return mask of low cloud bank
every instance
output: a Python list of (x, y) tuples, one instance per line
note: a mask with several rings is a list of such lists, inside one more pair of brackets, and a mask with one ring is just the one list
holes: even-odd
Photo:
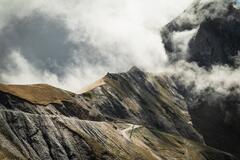
[[(240, 73), (240, 69), (235, 69), (225, 66), (215, 66), (209, 71), (199, 67), (195, 64), (181, 61), (171, 66), (167, 66), (168, 62), (168, 58), (165, 52), (160, 34), (160, 28), (166, 24), (181, 13), (193, 0), (182, 0), (180, 3), (176, 0), (122, 0), (118, 1), (108, 0), (71, 0), (67, 1), (63, 0), (50, 0), (46, 1), (32, 0), (2, 0), (0, 3), (0, 16), (1, 20), (0, 29), (0, 82), (20, 84), (47, 83), (62, 88), (78, 92), (84, 86), (95, 81), (108, 72), (121, 72), (126, 71), (134, 65), (150, 72), (166, 72), (179, 77), (181, 81), (188, 85), (194, 84), (197, 92), (212, 86), (218, 91), (227, 93), (230, 88), (239, 84)], [(178, 50), (181, 57), (187, 57), (187, 46), (190, 39), (195, 34), (196, 30), (180, 33), (175, 33), (173, 38), (178, 42)]]
[(108, 72), (114, 72), (125, 71), (134, 65), (139, 67), (148, 71), (154, 72), (163, 68), (168, 61), (159, 32), (160, 28), (183, 11), (191, 2), (191, 0), (184, 0), (180, 3), (176, 0), (123, 0), (119, 1), (107, 0), (72, 0), (68, 1), (62, 0), (51, 0), (47, 1), (29, 0), (2, 0), (0, 3), (0, 15), (2, 20), (0, 27), (0, 47), (1, 53), (0, 78), (1, 82), (10, 83), (26, 84), (33, 83), (47, 83), (73, 91), (77, 91), (88, 83), (92, 82), (99, 78)]
[(222, 94), (229, 94), (233, 89), (240, 93), (240, 68), (233, 68), (228, 66), (218, 65), (212, 66), (212, 68), (208, 70), (198, 66), (196, 63), (189, 63), (183, 60), (182, 60), (173, 65), (169, 66), (169, 68), (165, 69), (164, 72), (178, 78), (179, 81), (183, 84), (187, 86), (192, 86), (194, 90), (194, 91), (199, 93), (209, 88), (211, 88), (218, 92)]

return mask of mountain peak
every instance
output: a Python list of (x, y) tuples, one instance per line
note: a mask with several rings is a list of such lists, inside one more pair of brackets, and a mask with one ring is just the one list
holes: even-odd
[[(0, 147), (1, 155), (9, 159), (72, 159), (73, 156), (77, 159), (137, 159), (148, 160), (176, 158), (182, 160), (188, 159), (201, 160), (213, 159), (214, 160), (223, 160), (230, 159), (235, 160), (234, 156), (212, 148), (205, 145), (202, 137), (193, 126), (190, 115), (183, 97), (175, 90), (174, 82), (160, 76), (155, 76), (150, 73), (145, 73), (134, 66), (128, 73), (108, 74), (93, 85), (82, 94), (73, 94), (51, 86), (42, 84), (32, 85), (0, 85), (0, 140), (5, 142), (4, 148)], [(69, 103), (52, 103), (74, 99)]]
[(210, 67), (217, 64), (226, 64), (232, 66), (238, 65), (238, 52), (240, 49), (240, 32), (239, 28), (240, 22), (240, 11), (233, 6), (238, 2), (230, 0), (197, 0), (179, 16), (164, 27), (161, 32), (162, 37), (165, 48), (169, 57), (170, 61), (174, 62), (183, 59), (192, 62), (192, 61), (197, 62), (199, 66)]
[(134, 66), (127, 72), (144, 72), (142, 70), (135, 66)]

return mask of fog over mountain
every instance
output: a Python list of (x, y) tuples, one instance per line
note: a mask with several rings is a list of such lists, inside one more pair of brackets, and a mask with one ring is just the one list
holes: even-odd
[(179, 76), (182, 82), (188, 85), (193, 85), (197, 92), (201, 91), (210, 87), (221, 93), (228, 94), (233, 87), (239, 91), (240, 80), (239, 82), (240, 70), (239, 42), (240, 36), (239, 23), (239, 2), (232, 0), (209, 0), (205, 1), (201, 0), (195, 0), (185, 11), (172, 21), (162, 28), (161, 33), (166, 51), (169, 57), (170, 62), (174, 64), (170, 66), (170, 68), (163, 70)]
[(161, 27), (166, 24), (184, 10), (191, 2), (191, 0), (184, 0), (179, 4), (177, 0), (140, 0), (123, 0), (119, 1), (105, 0), (73, 0), (67, 1), (51, 0), (47, 1), (29, 0), (2, 0), (0, 3), (0, 13), (1, 17), (0, 32), (0, 45), (1, 55), (0, 76), (1, 82), (10, 83), (26, 84), (31, 83), (47, 83), (70, 90), (78, 91), (81, 87), (94, 81), (102, 76), (107, 72), (114, 72), (125, 71), (135, 65), (152, 72), (161, 70), (168, 60), (161, 40), (160, 31)]
[[(116, 1), (106, 0), (100, 1), (94, 0), (90, 1), (84, 0), (59, 1), (53, 0), (47, 1), (27, 0), (16, 0), (12, 1), (2, 0), (0, 3), (1, 22), (0, 27), (0, 55), (1, 59), (0, 68), (0, 82), (9, 83), (25, 84), (38, 83), (47, 83), (56, 86), (74, 91), (78, 91), (84, 86), (98, 79), (108, 72), (118, 72), (125, 71), (133, 66), (137, 66), (147, 71), (154, 72), (168, 72), (185, 76), (184, 81), (189, 84), (196, 80), (197, 89), (202, 89), (212, 86), (223, 92), (234, 84), (238, 83), (239, 69), (235, 69), (231, 73), (231, 67), (217, 66), (220, 64), (214, 64), (213, 70), (205, 70), (189, 63), (179, 67), (189, 57), (188, 50), (188, 44), (192, 38), (196, 35), (199, 25), (208, 14), (208, 8), (204, 11), (194, 15), (193, 7), (190, 6), (188, 11), (183, 14), (176, 20), (180, 23), (190, 21), (194, 27), (183, 32), (175, 31), (172, 37), (175, 43), (175, 48), (173, 52), (178, 55), (175, 59), (183, 59), (179, 65), (169, 66), (168, 57), (164, 48), (160, 34), (162, 27), (168, 23), (186, 9), (194, 1), (190, 0), (184, 0), (179, 3), (175, 0), (143, 0), (139, 1), (135, 0), (126, 0)], [(226, 12), (226, 3), (218, 3), (214, 6), (217, 11), (214, 14)], [(196, 0), (195, 2), (200, 3), (198, 10), (200, 10), (206, 2), (211, 3), (211, 1)], [(195, 72), (185, 66), (195, 67)], [(222, 75), (219, 81), (218, 77), (218, 71)], [(209, 82), (202, 85), (203, 80)], [(224, 77), (228, 77), (232, 77), (225, 80)]]
[(114, 159), (133, 160), (238, 160), (240, 156), (240, 45), (240, 2), (235, 0), (73, 0), (0, 0), (0, 155), (0, 159), (47, 160), (57, 159), (62, 160), (70, 159), (75, 160), (110, 160)]

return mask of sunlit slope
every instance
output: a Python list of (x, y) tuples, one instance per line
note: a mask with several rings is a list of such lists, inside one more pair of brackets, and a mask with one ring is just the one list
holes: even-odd
[(20, 98), (28, 101), (34, 104), (46, 105), (52, 103), (60, 103), (63, 101), (68, 101), (72, 100), (72, 93), (70, 92), (65, 91), (46, 84), (42, 84), (26, 85), (8, 85), (0, 84), (0, 91), (6, 93), (13, 95)]
[(184, 98), (177, 91), (175, 83), (166, 75), (162, 75), (156, 76), (152, 74), (144, 72), (135, 67), (126, 73), (112, 74), (107, 74), (101, 81), (101, 85), (94, 85), (81, 94), (74, 94), (46, 85), (12, 86), (1, 85), (0, 100), (0, 159), (18, 159), (49, 160), (53, 159), (64, 160), (68, 159), (81, 160), (91, 160), (100, 159), (110, 160), (114, 159), (127, 160), (169, 160), (173, 159), (184, 160), (235, 160), (236, 158), (229, 154), (206, 146), (202, 137), (194, 128)]

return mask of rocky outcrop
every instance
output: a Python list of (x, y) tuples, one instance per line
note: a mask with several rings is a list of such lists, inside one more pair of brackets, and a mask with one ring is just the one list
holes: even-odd
[[(232, 88), (228, 95), (223, 95), (210, 88), (198, 93), (194, 92), (191, 87), (180, 83), (176, 76), (170, 77), (166, 74), (156, 75), (144, 72), (134, 66), (129, 72), (115, 74), (109, 73), (95, 83), (85, 88), (78, 94), (67, 91), (44, 84), (30, 85), (8, 85), (0, 84), (0, 159), (64, 160), (68, 159), (75, 160), (115, 159), (132, 160), (169, 160), (173, 159), (184, 160), (236, 160), (240, 157), (239, 120), (239, 92), (235, 91), (236, 87)], [(199, 66), (208, 68), (216, 64), (226, 64), (236, 68), (240, 65), (239, 53), (240, 31), (238, 26), (240, 22), (239, 16), (240, 12), (234, 5), (235, 1), (215, 0), (196, 0), (186, 11), (163, 28), (161, 32), (163, 41), (171, 62), (186, 59), (190, 62), (197, 62)]]
[[(99, 83), (93, 87), (81, 94), (70, 93), (56, 88), (49, 94), (44, 94), (43, 98), (38, 97), (43, 91), (30, 86), (9, 86), (3, 85), (0, 89), (0, 153), (1, 159), (84, 159), (140, 159), (144, 160), (157, 159), (175, 159), (184, 160), (188, 159), (197, 160), (220, 160), (237, 159), (231, 155), (213, 148), (206, 146), (202, 137), (194, 128), (184, 98), (177, 92), (175, 83), (166, 75), (159, 76), (155, 76), (149, 73), (145, 73), (136, 68), (132, 68), (128, 73), (112, 74), (108, 74), (101, 80), (105, 83)], [(44, 85), (44, 91), (52, 91), (53, 87)], [(67, 94), (67, 100), (58, 95), (58, 93)], [(40, 103), (44, 98), (49, 103)], [(29, 99), (28, 93), (31, 93), (31, 98)]]
[[(190, 7), (186, 9), (183, 13), (168, 24), (162, 29), (161, 33), (165, 47), (170, 60), (173, 63), (183, 59), (189, 62), (196, 62), (200, 69), (206, 69), (211, 71), (211, 66), (218, 65), (227, 66), (237, 73), (239, 69), (240, 59), (239, 53), (240, 39), (240, 32), (239, 28), (240, 22), (240, 10), (235, 1), (231, 0), (195, 0)], [(226, 89), (226, 93), (219, 93), (214, 87), (210, 86), (206, 89), (199, 91), (194, 90), (194, 86), (198, 85), (193, 83), (191, 84), (185, 84), (177, 85), (178, 91), (186, 98), (186, 102), (191, 116), (193, 125), (203, 137), (206, 144), (224, 151), (229, 152), (239, 157), (240, 150), (239, 149), (240, 144), (239, 133), (239, 89), (239, 83), (233, 83), (231, 87)], [(179, 83), (178, 78), (178, 75), (174, 82)]]
[[(240, 18), (239, 20), (240, 11), (235, 5), (235, 1), (215, 0), (204, 1), (202, 0), (197, 0), (179, 16), (163, 28), (161, 32), (164, 44), (171, 61), (173, 62), (182, 59), (186, 59), (190, 62), (197, 62), (199, 66), (203, 66), (208, 68), (213, 65), (220, 64), (227, 64), (234, 67), (238, 67), (239, 63), (240, 29), (239, 31)], [(180, 39), (184, 39), (183, 41)]]
[[(170, 77), (166, 74), (156, 75), (144, 72), (135, 67), (127, 72), (115, 74), (109, 73), (95, 83), (85, 88), (78, 94), (67, 91), (44, 84), (30, 85), (8, 85), (0, 84), (0, 159), (57, 160), (64, 160), (68, 159), (75, 160), (111, 160), (115, 159), (130, 160), (234, 160), (240, 159), (240, 141), (239, 137), (240, 131), (239, 127), (240, 115), (239, 109), (240, 105), (238, 87), (229, 88), (229, 94), (221, 94), (210, 87), (200, 92), (194, 92), (194, 85), (186, 86), (174, 75)], [(161, 32), (163, 41), (171, 62), (185, 59), (190, 62), (195, 62), (200, 66), (208, 68), (216, 64), (226, 64), (234, 68), (239, 67), (240, 61), (239, 53), (240, 33), (239, 27), (240, 21), (240, 12), (233, 0), (195, 0), (193, 4), (178, 17), (164, 27)]]
[(190, 124), (190, 117), (187, 113), (187, 107), (182, 96), (178, 94), (175, 90), (173, 81), (169, 78), (165, 76), (158, 77), (150, 74), (145, 73), (136, 68), (132, 68), (128, 73), (114, 74), (108, 74), (103, 78), (106, 84), (98, 87), (90, 91), (83, 94), (85, 96), (89, 96), (89, 100), (90, 106), (94, 106), (108, 119), (112, 120), (125, 121), (133, 123), (142, 124), (151, 127), (157, 128), (163, 131), (176, 134), (199, 142), (203, 142), (201, 137)]
[(194, 126), (203, 136), (205, 140), (206, 144), (219, 149), (233, 154), (238, 157), (240, 157), (240, 140), (239, 136), (240, 132), (239, 127), (240, 116), (239, 107), (240, 107), (239, 92), (233, 90), (230, 94), (226, 95), (218, 93), (212, 89), (208, 89), (203, 91), (195, 98), (195, 102), (190, 104), (189, 110), (191, 115)]
[(209, 87), (205, 89), (200, 91), (195, 89), (194, 86), (187, 85), (177, 78), (175, 77), (173, 78), (176, 83), (179, 93), (184, 96), (187, 104), (189, 113), (191, 117), (193, 126), (203, 137), (206, 144), (210, 146), (224, 151), (232, 154), (240, 158), (240, 150), (239, 125), (240, 115), (239, 108), (240, 104), (239, 97), (240, 97), (239, 90), (239, 85), (233, 86), (224, 92), (218, 92), (214, 87)]

